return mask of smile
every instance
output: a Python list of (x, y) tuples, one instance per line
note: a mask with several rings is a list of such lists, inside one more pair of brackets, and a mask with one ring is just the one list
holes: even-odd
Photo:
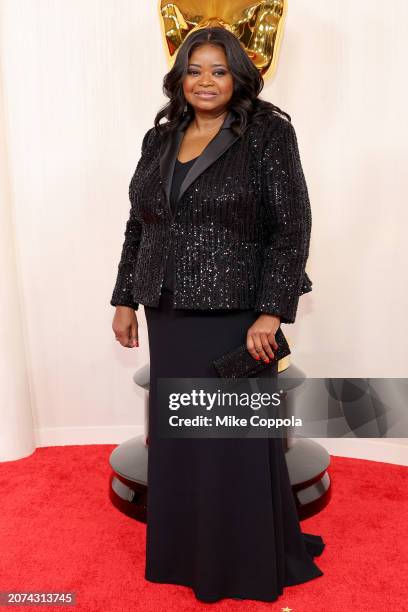
[(196, 95), (203, 98), (208, 98), (213, 97), (218, 94), (206, 92), (199, 92), (194, 95)]

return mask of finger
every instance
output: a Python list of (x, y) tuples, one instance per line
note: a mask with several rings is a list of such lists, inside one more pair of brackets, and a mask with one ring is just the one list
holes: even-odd
[(131, 346), (136, 347), (134, 346), (139, 346), (138, 339), (138, 329), (137, 324), (132, 324), (131, 327)]
[(274, 353), (271, 347), (270, 343), (268, 339), (268, 334), (265, 332), (261, 332), (260, 335), (260, 339), (265, 352), (268, 356), (270, 359), (274, 359)]
[(278, 349), (278, 345), (279, 346), (276, 340), (275, 335), (276, 331), (275, 333), (270, 333), (268, 336), (269, 343), (271, 344), (275, 352), (275, 354)]
[(251, 334), (248, 333), (247, 336), (247, 349), (251, 355), (254, 359), (259, 360), (260, 358), (255, 348), (255, 345), (253, 340)]
[(113, 330), (116, 341), (120, 342), (120, 344), (124, 344), (122, 343), (125, 342), (127, 337), (126, 330), (124, 329), (115, 322), (112, 326), (112, 330)]
[(133, 348), (134, 344), (133, 346), (132, 330), (132, 326), (129, 324), (126, 331), (126, 347), (129, 348)]
[(124, 347), (129, 347), (130, 341), (130, 327), (122, 329), (120, 329), (116, 328), (115, 333), (115, 339)]
[(269, 358), (262, 345), (261, 339), (260, 338), (259, 333), (253, 333), (252, 335), (253, 341), (254, 339), (255, 348), (258, 354), (265, 362), (269, 362)]
[(123, 333), (117, 333), (116, 335), (116, 339), (122, 346), (126, 347), (128, 342), (128, 338), (127, 335), (122, 332)]

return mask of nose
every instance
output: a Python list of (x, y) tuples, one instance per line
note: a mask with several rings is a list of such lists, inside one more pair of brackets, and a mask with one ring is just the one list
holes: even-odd
[(199, 81), (200, 85), (212, 85), (212, 81), (211, 74), (208, 74), (208, 76), (205, 72), (201, 77)]

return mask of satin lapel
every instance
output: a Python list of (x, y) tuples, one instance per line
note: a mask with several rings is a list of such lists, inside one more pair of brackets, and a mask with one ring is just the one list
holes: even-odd
[(189, 169), (181, 185), (177, 200), (178, 203), (186, 190), (197, 177), (222, 155), (239, 137), (233, 133), (231, 129), (222, 129), (208, 144), (202, 153)]
[[(211, 140), (197, 160), (191, 167), (187, 173), (181, 185), (177, 201), (177, 203), (194, 180), (226, 151), (239, 137), (232, 132), (230, 125), (233, 119), (233, 115), (229, 111), (217, 135)], [(160, 145), (160, 172), (166, 196), (166, 202), (171, 217), (173, 217), (170, 204), (170, 195), (172, 179), (176, 160), (188, 121), (183, 121), (178, 128), (171, 134), (163, 138)]]

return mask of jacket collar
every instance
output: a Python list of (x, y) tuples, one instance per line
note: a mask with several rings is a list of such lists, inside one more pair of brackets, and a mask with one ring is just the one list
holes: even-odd
[[(226, 116), (222, 125), (219, 131), (214, 138), (210, 141), (196, 161), (189, 169), (181, 185), (177, 200), (177, 205), (186, 190), (198, 176), (222, 155), (240, 136), (235, 135), (230, 127), (234, 119), (233, 112), (229, 111)], [(161, 140), (160, 149), (160, 172), (166, 196), (166, 203), (172, 219), (173, 217), (170, 204), (170, 195), (173, 172), (180, 147), (185, 131), (189, 122), (187, 116), (172, 134), (168, 135)]]

